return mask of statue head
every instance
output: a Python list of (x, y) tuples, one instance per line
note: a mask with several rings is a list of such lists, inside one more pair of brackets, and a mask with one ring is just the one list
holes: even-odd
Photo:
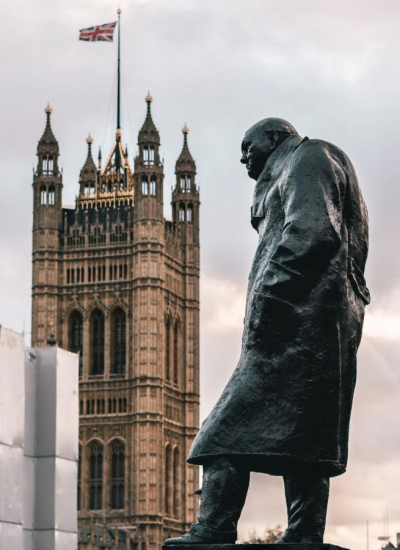
[(261, 173), (267, 160), (277, 147), (291, 135), (298, 135), (294, 127), (289, 123), (283, 119), (270, 117), (262, 120), (253, 125), (246, 133), (243, 139), (241, 147), (242, 151), (241, 163), (245, 164), (250, 178), (257, 180)]

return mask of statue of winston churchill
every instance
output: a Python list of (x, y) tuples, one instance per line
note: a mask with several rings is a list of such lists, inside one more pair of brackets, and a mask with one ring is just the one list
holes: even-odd
[(346, 154), (337, 147), (321, 140), (301, 138), (291, 124), (279, 118), (266, 118), (250, 128), (243, 139), (241, 162), (246, 165), (249, 177), (256, 181), (250, 222), (259, 234), (258, 244), (249, 278), (241, 357), (221, 396), (195, 438), (188, 457), (188, 463), (204, 465), (203, 486), (197, 523), (183, 537), (166, 540), (167, 545), (234, 543), (237, 537), (237, 525), (247, 494), (250, 471), (283, 476), (289, 525), (278, 543), (321, 543), (324, 535), (330, 478), (344, 473), (347, 465), (349, 424), (356, 377), (356, 356), (362, 333), (364, 310), (370, 299), (364, 276), (368, 247), (368, 215), (353, 166)]

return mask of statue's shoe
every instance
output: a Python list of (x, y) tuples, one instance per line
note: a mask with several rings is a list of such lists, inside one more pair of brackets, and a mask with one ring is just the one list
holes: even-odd
[(186, 545), (219, 544), (234, 544), (237, 537), (237, 531), (231, 531), (227, 532), (219, 531), (213, 531), (199, 524), (192, 524), (191, 528), (188, 533), (176, 538), (170, 538), (165, 540), (164, 545), (169, 546), (177, 545), (181, 546)]

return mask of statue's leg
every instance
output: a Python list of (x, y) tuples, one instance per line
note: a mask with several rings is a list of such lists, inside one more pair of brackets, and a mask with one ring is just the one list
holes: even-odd
[(250, 471), (240, 467), (233, 461), (224, 457), (220, 457), (203, 466), (203, 482), (200, 505), (198, 516), (198, 523), (192, 525), (190, 531), (181, 537), (166, 540), (166, 545), (213, 543), (234, 543), (237, 538), (237, 525), (247, 494), (250, 477)]
[(286, 502), (287, 504), (288, 522), (288, 526), (284, 534), (278, 543), (292, 543), (323, 542), (329, 493), (329, 478), (302, 474), (296, 476), (284, 477)]

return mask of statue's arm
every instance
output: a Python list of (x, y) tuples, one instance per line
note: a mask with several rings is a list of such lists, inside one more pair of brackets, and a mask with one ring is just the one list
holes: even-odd
[(301, 300), (313, 287), (331, 259), (335, 256), (341, 245), (341, 229), (344, 200), (347, 179), (342, 164), (325, 143), (311, 140), (302, 146), (301, 155), (297, 156), (288, 179), (281, 189), (281, 201), (284, 217), (282, 237), (267, 266), (260, 286), (257, 290), (268, 296), (290, 302)]

